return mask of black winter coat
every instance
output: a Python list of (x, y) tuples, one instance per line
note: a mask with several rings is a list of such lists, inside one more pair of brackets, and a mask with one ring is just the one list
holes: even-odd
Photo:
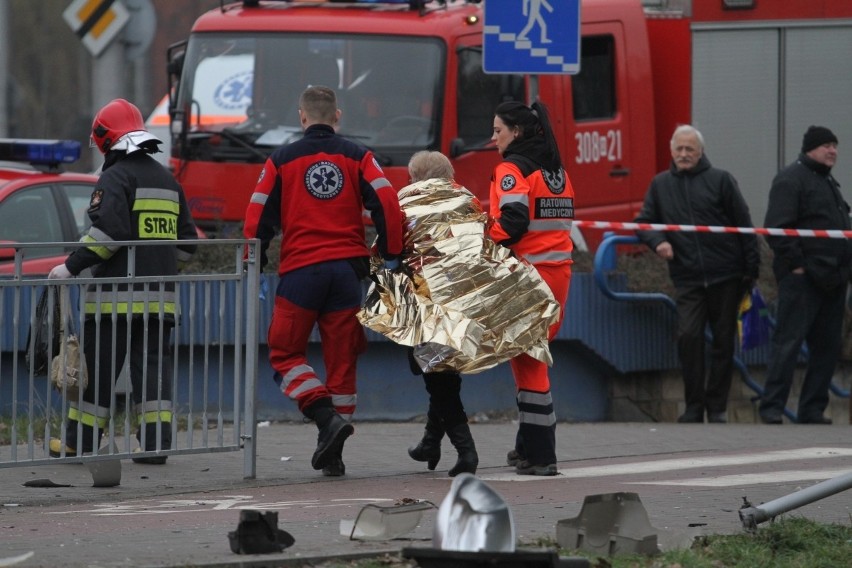
[[(635, 222), (650, 223), (744, 227), (753, 227), (747, 205), (734, 178), (730, 173), (712, 166), (706, 156), (702, 157), (693, 169), (679, 171), (673, 161), (669, 170), (658, 174), (652, 181), (646, 194), (643, 206)], [(672, 245), (674, 257), (668, 264), (671, 280), (676, 287), (707, 286), (736, 278), (758, 278), (760, 257), (756, 235), (735, 233), (717, 234), (680, 231), (637, 231), (639, 238), (653, 250), (662, 242), (667, 241)]]
[[(765, 220), (765, 227), (781, 228), (850, 230), (850, 207), (843, 198), (839, 190), (839, 185), (830, 174), (830, 168), (801, 154), (797, 160), (779, 172), (772, 183)], [(780, 281), (795, 268), (804, 267), (814, 284), (825, 290), (832, 290), (849, 280), (852, 257), (852, 242), (848, 239), (816, 238), (768, 237), (767, 241), (774, 252), (773, 269), (776, 279)]]

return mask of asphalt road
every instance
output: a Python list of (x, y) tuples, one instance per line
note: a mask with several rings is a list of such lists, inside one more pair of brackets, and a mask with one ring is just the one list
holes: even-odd
[[(443, 458), (435, 472), (409, 459), (405, 451), (422, 433), (421, 423), (356, 423), (356, 434), (345, 444), (346, 477), (328, 479), (309, 467), (316, 437), (314, 425), (297, 423), (263, 424), (258, 429), (257, 478), (243, 479), (244, 456), (239, 452), (172, 456), (164, 467), (121, 462), (121, 485), (109, 488), (93, 487), (88, 467), (77, 464), (0, 468), (0, 566), (152, 566), (277, 566), (316, 562), (325, 558), (399, 551), (405, 547), (431, 547), (436, 509), (425, 510), (416, 529), (392, 540), (352, 540), (341, 531), (341, 522), (353, 521), (367, 504), (396, 508), (409, 501), (427, 501), (439, 506), (453, 482), (445, 472), (454, 463), (452, 447), (445, 441)], [(518, 541), (524, 547), (555, 541), (558, 521), (578, 517), (586, 496), (622, 492), (638, 494), (661, 548), (689, 545), (695, 535), (730, 534), (744, 530), (737, 511), (746, 500), (756, 506), (852, 471), (852, 426), (612, 423), (559, 424), (557, 434), (560, 476), (548, 478), (517, 476), (503, 461), (513, 442), (516, 425), (506, 421), (471, 425), (481, 459), (477, 476), (504, 499), (511, 511)], [(230, 550), (227, 533), (236, 529), (242, 508), (278, 512), (279, 527), (294, 536), (296, 543), (279, 554), (237, 555)], [(848, 524), (852, 514), (852, 491), (847, 490), (786, 513), (822, 522)]]

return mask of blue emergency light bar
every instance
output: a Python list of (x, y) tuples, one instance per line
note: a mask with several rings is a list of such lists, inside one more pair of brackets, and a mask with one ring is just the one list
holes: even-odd
[(11, 139), (0, 139), (0, 160), (4, 160), (29, 163), (35, 165), (53, 165), (61, 163), (72, 163), (80, 159), (81, 149), (80, 141), (68, 140)]

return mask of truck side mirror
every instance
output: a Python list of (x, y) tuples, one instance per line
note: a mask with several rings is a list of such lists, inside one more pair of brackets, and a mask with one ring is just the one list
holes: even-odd
[(185, 50), (175, 54), (169, 59), (167, 66), (167, 70), (169, 75), (175, 78), (179, 79), (181, 75), (184, 64), (185, 56)]
[(484, 145), (470, 146), (466, 145), (462, 138), (455, 138), (450, 142), (449, 155), (450, 158), (455, 158), (465, 153), (476, 152), (492, 152), (497, 150), (496, 146), (491, 142), (485, 143)]
[(464, 140), (461, 138), (455, 138), (450, 142), (449, 153), (449, 158), (455, 158), (462, 154), (466, 151)]
[(185, 60), (187, 41), (184, 40), (170, 45), (167, 50), (167, 64), (169, 95), (169, 104), (170, 114), (175, 106), (183, 68)]

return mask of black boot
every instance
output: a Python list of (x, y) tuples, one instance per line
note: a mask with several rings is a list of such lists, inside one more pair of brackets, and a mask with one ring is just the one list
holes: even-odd
[[(93, 434), (94, 427), (84, 424), (82, 426), (82, 441), (77, 441), (77, 433), (78, 421), (69, 419), (66, 426), (66, 435), (65, 442), (58, 438), (51, 438), (49, 442), (49, 453), (50, 457), (61, 457), (64, 449), (64, 453), (66, 457), (71, 457), (83, 454), (88, 454), (93, 452)], [(97, 433), (97, 442), (98, 448), (103, 437), (103, 430), (99, 429)]]
[(437, 415), (431, 407), (430, 407), (423, 437), (417, 446), (408, 448), (408, 454), (413, 460), (421, 462), (427, 462), (427, 467), (430, 471), (435, 469), (441, 457), (441, 441), (444, 436), (444, 430)]
[(523, 446), (523, 454), (518, 452), (519, 461), (515, 463), (516, 473), (520, 475), (549, 476), (554, 476), (558, 474), (555, 446), (555, 435), (556, 427), (555, 423), (550, 426), (521, 422), (516, 440)]
[(330, 460), (328, 464), (322, 468), (323, 475), (325, 476), (336, 477), (345, 475), (345, 465), (342, 459), (342, 455), (336, 456)]
[(465, 472), (475, 474), (478, 464), (478, 456), (473, 438), (467, 423), (462, 423), (447, 429), (447, 434), (451, 442), (458, 452), (458, 459), (455, 465), (449, 470), (448, 475), (454, 477), (461, 473)]
[(320, 470), (335, 463), (338, 458), (342, 461), (342, 451), (346, 439), (354, 433), (354, 427), (337, 413), (330, 401), (322, 400), (303, 411), (306, 416), (315, 420), (319, 430), (317, 441), (317, 447), (312, 457), (312, 467), (316, 470)]
[[(145, 431), (145, 447), (141, 447), (142, 441), (142, 432), (141, 427), (137, 430), (136, 435), (137, 440), (141, 446), (133, 453), (144, 451), (157, 451), (157, 423), (147, 423), (144, 425)], [(160, 427), (162, 436), (160, 446), (160, 450), (167, 450), (171, 449), (171, 422), (161, 422)], [(155, 465), (164, 465), (169, 457), (166, 455), (156, 455), (147, 457), (135, 457), (131, 459), (135, 463)]]

